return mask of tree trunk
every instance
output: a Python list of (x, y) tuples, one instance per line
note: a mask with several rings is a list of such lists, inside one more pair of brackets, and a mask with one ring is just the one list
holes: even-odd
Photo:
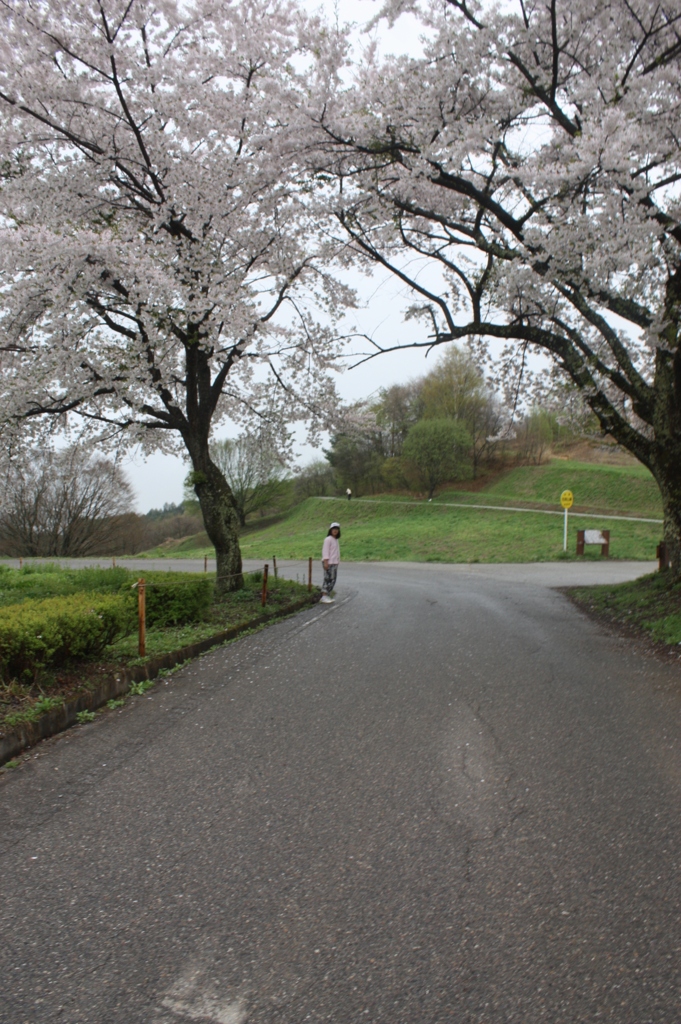
[(671, 563), (670, 570), (673, 576), (677, 579), (681, 578), (681, 516), (679, 512), (679, 503), (671, 498), (666, 501), (663, 492), (664, 521), (663, 532), (667, 556)]
[(670, 348), (659, 348), (656, 354), (654, 389), (654, 404), (652, 456), (649, 466), (659, 486), (663, 503), (664, 523), (664, 537), (672, 575), (676, 579), (681, 579), (681, 354), (677, 345), (676, 324), (671, 317), (668, 327)]
[(224, 477), (210, 457), (207, 442), (189, 447), (193, 468), (193, 486), (200, 504), (206, 531), (215, 549), (217, 568), (216, 593), (221, 593), (238, 590), (243, 586), (242, 561), (238, 538), (239, 521), (231, 491)]
[[(657, 455), (651, 468), (658, 484), (662, 498), (664, 519), (663, 534), (672, 575), (677, 579), (681, 579), (681, 443), (677, 442), (674, 446), (656, 445)], [(668, 450), (675, 447), (676, 451)]]

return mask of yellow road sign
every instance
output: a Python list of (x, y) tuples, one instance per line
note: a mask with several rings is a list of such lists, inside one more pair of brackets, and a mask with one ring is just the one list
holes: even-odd
[(565, 509), (571, 508), (574, 502), (573, 494), (570, 490), (566, 490), (562, 492), (560, 499), (561, 506)]

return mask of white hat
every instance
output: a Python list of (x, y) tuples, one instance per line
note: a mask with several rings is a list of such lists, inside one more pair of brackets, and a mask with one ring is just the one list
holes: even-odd
[(340, 529), (340, 523), (336, 522), (332, 522), (329, 528), (330, 529), (336, 528)]

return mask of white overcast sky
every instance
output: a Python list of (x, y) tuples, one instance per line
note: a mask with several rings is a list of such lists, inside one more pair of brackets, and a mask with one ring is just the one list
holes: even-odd
[[(396, 279), (385, 273), (378, 274), (371, 280), (358, 276), (351, 282), (359, 290), (362, 306), (353, 315), (354, 322), (361, 331), (375, 337), (383, 344), (416, 339), (424, 329), (413, 320), (404, 326), (399, 311), (409, 304), (407, 292)], [(189, 467), (181, 457), (158, 454), (145, 458), (138, 454), (130, 454), (124, 461), (125, 471), (135, 491), (137, 508), (141, 512), (160, 507), (167, 502), (176, 503), (182, 500), (183, 482)], [(350, 369), (337, 377), (338, 391), (344, 400), (350, 401), (366, 397), (382, 386), (405, 381), (426, 371), (435, 359), (432, 353), (427, 363), (423, 351), (408, 350), (401, 353), (382, 355), (355, 369)], [(321, 9), (332, 19), (337, 14), (341, 22), (350, 21), (356, 23), (356, 39), (361, 42), (362, 28), (381, 8), (375, 0), (339, 0), (338, 4), (329, 0), (307, 0), (306, 5), (311, 12)], [(384, 24), (373, 30), (377, 34), (382, 52), (403, 53), (418, 53), (418, 29), (413, 17), (403, 17), (391, 30)], [(303, 464), (322, 454), (302, 442), (298, 447), (298, 463)], [(230, 436), (230, 430), (223, 428), (216, 436)]]

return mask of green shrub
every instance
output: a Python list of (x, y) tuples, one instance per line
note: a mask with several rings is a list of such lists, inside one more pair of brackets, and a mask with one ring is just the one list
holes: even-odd
[[(15, 606), (22, 602), (31, 603), (54, 596), (96, 592), (123, 595), (134, 615), (137, 599), (133, 586), (140, 574), (121, 567), (104, 569), (88, 568), (75, 570), (63, 569), (56, 565), (26, 565), (21, 571), (0, 566), (0, 607)], [(205, 575), (157, 571), (145, 573), (147, 625), (151, 628), (176, 625), (201, 620), (210, 608), (214, 583), (214, 575)]]
[(146, 620), (148, 628), (179, 625), (190, 622), (199, 621), (205, 617), (210, 608), (213, 595), (214, 580), (212, 576), (177, 572), (153, 572), (145, 574), (146, 590)]
[(99, 655), (105, 647), (133, 627), (132, 603), (127, 596), (111, 594), (82, 593), (61, 597), (55, 597), (40, 601), (27, 601), (22, 604), (6, 607), (0, 610), (0, 673), (6, 678), (35, 678), (40, 671), (49, 666), (57, 667), (78, 659), (90, 658)]
[(115, 592), (134, 582), (136, 575), (123, 568), (109, 568), (63, 569), (53, 564), (26, 565), (21, 571), (0, 565), (0, 605), (12, 605), (31, 599), (37, 600), (59, 595), (67, 595), (84, 592)]

